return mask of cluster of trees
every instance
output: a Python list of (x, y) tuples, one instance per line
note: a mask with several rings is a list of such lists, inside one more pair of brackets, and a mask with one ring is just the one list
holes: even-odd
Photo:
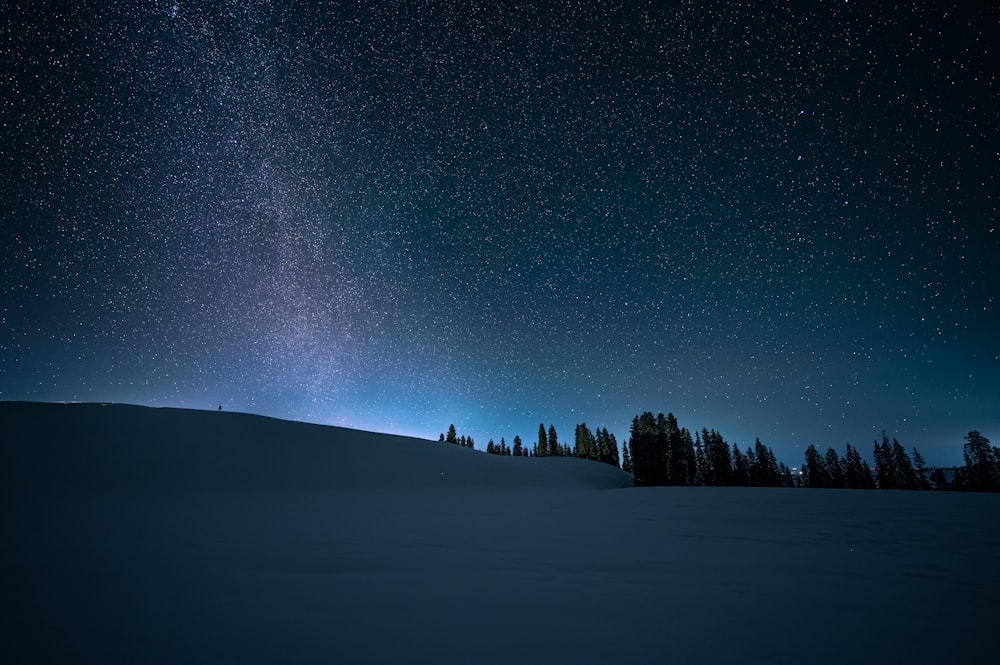
[[(585, 423), (577, 424), (575, 434), (575, 441), (573, 447), (560, 442), (554, 424), (547, 427), (541, 422), (538, 432), (538, 440), (532, 444), (530, 449), (524, 445), (519, 435), (515, 435), (512, 446), (508, 446), (503, 436), (498, 445), (490, 438), (486, 448), (486, 453), (518, 457), (569, 456), (595, 460), (620, 467), (619, 449), (616, 437), (605, 428), (599, 428), (593, 433)], [(454, 424), (449, 427), (447, 434), (442, 433), (439, 438), (440, 442), (457, 444), (465, 447), (474, 448), (472, 437), (458, 436)]]
[(636, 486), (679, 485), (743, 486), (779, 487), (793, 485), (791, 470), (782, 463), (778, 463), (772, 450), (756, 439), (754, 446), (742, 451), (735, 443), (730, 446), (717, 431), (704, 429), (693, 436), (689, 430), (680, 427), (674, 414), (652, 416), (652, 412), (646, 412), (632, 420), (629, 439), (624, 446), (622, 469), (633, 474)]
[(463, 435), (460, 438), (453, 423), (449, 428), (447, 434), (442, 433), (439, 438), (439, 442), (449, 443), (474, 449), (474, 441), (472, 437)]
[[(1000, 448), (990, 445), (990, 441), (978, 431), (970, 431), (966, 437), (963, 452), (965, 465), (955, 471), (954, 476), (950, 484), (946, 484), (946, 488), (971, 491), (979, 491), (1000, 492)], [(936, 474), (932, 474), (932, 480), (937, 481)]]
[[(637, 486), (682, 485), (838, 488), (853, 489), (946, 489), (1000, 492), (1000, 450), (978, 431), (968, 432), (964, 447), (965, 466), (954, 469), (949, 480), (943, 469), (934, 469), (927, 478), (924, 459), (915, 447), (911, 456), (899, 441), (884, 434), (874, 445), (874, 470), (849, 443), (843, 456), (831, 447), (823, 455), (813, 444), (807, 448), (801, 474), (796, 476), (785, 464), (777, 462), (773, 451), (758, 440), (744, 451), (735, 444), (729, 445), (717, 431), (705, 429), (695, 434), (680, 426), (675, 416), (645, 412), (632, 420), (629, 440), (625, 442), (619, 458), (619, 447), (614, 435), (604, 427), (592, 432), (584, 422), (576, 425), (574, 446), (561, 443), (554, 425), (539, 424), (538, 439), (528, 448), (517, 435), (510, 447), (502, 437), (498, 445), (491, 439), (486, 446), (486, 453), (519, 457), (571, 456), (599, 461), (616, 466), (633, 475)], [(458, 436), (453, 423), (439, 441), (475, 449), (472, 436)]]
[(874, 469), (869, 468), (867, 462), (861, 458), (857, 450), (848, 444), (846, 456), (840, 457), (832, 447), (823, 455), (812, 445), (806, 450), (801, 482), (806, 487), (862, 489), (892, 489), (915, 490), (946, 489), (973, 491), (1000, 491), (1000, 448), (990, 445), (990, 441), (978, 431), (970, 431), (966, 437), (964, 448), (965, 466), (953, 469), (950, 480), (944, 469), (938, 468), (927, 474), (926, 463), (917, 449), (913, 448), (912, 458), (899, 441), (883, 433), (882, 440), (874, 443)]
[[(857, 449), (847, 443), (846, 455), (841, 457), (834, 448), (829, 448), (823, 456), (814, 445), (810, 445), (805, 452), (805, 463), (802, 468), (800, 483), (803, 487), (827, 488), (876, 489), (876, 482), (866, 461), (862, 459)], [(897, 453), (896, 460), (909, 459), (901, 445), (895, 441)], [(901, 462), (899, 468), (906, 465)], [(894, 462), (893, 469), (897, 468)]]

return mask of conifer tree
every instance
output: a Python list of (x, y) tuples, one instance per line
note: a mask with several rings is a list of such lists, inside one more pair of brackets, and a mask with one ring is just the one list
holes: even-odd
[(965, 438), (963, 453), (965, 464), (962, 476), (966, 488), (971, 490), (995, 492), (1000, 491), (1000, 449), (991, 446), (989, 440), (978, 431), (970, 431)]
[(824, 459), (812, 443), (807, 448), (805, 454), (805, 463), (803, 467), (803, 482), (806, 487), (815, 488), (823, 488), (828, 486), (828, 476)]
[(694, 446), (697, 472), (696, 479), (694, 484), (701, 485), (709, 484), (706, 479), (707, 463), (702, 439), (700, 434), (696, 432)]
[(826, 453), (825, 461), (825, 465), (827, 473), (827, 487), (836, 488), (842, 488), (846, 487), (846, 475), (842, 461), (835, 449), (829, 448)]
[(652, 413), (648, 411), (634, 418), (630, 430), (630, 441), (631, 463), (636, 486), (651, 486), (664, 484), (663, 479), (664, 457), (660, 450), (661, 443), (658, 439), (659, 430), (657, 422)]
[(554, 424), (548, 428), (548, 444), (549, 454), (553, 456), (562, 456), (564, 452), (563, 448), (560, 446)]
[(445, 439), (447, 443), (457, 444), (458, 440), (454, 424), (450, 424), (447, 435)]
[(703, 429), (702, 436), (703, 444), (706, 448), (707, 466), (709, 472), (707, 481), (708, 485), (723, 486), (732, 485), (732, 462), (730, 448), (720, 433), (714, 430), (709, 431)]
[[(594, 460), (598, 459), (598, 446), (594, 435), (589, 429), (585, 423), (581, 423), (576, 426), (574, 446), (572, 454), (577, 457)], [(600, 429), (597, 433), (600, 434)]]
[(772, 450), (766, 446), (757, 438), (754, 445), (753, 454), (753, 462), (751, 466), (751, 477), (755, 486), (770, 487), (782, 486), (781, 472), (775, 456)]
[(545, 427), (543, 423), (540, 423), (538, 433), (538, 438), (534, 452), (535, 456), (544, 456), (548, 455), (549, 447)]
[(845, 481), (848, 488), (853, 489), (870, 489), (874, 488), (874, 482), (872, 478), (866, 462), (861, 458), (857, 449), (847, 443), (847, 451), (844, 460)]
[(916, 488), (922, 490), (927, 490), (931, 489), (931, 484), (925, 476), (926, 461), (914, 446), (912, 449), (913, 453), (912, 461), (913, 460)]
[(617, 440), (613, 433), (611, 433), (604, 427), (603, 432), (605, 441), (607, 445), (608, 455), (604, 461), (616, 467), (620, 467), (619, 450)]
[(623, 445), (622, 460), (622, 470), (630, 474), (634, 473), (633, 465), (630, 452), (630, 445), (627, 439)]
[(905, 449), (896, 439), (893, 439), (892, 448), (892, 454), (896, 471), (898, 475), (897, 486), (901, 489), (913, 490), (918, 488), (916, 473), (914, 469), (913, 463)]
[(496, 450), (495, 449), (495, 445), (492, 439), (489, 439), (488, 444), (487, 442), (486, 452), (489, 454), (495, 454)]
[(513, 456), (524, 456), (524, 452), (523, 445), (521, 439), (518, 434), (514, 436), (513, 443)]

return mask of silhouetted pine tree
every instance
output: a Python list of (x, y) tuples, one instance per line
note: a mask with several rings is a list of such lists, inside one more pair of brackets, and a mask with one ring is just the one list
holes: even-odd
[[(595, 460), (599, 459), (598, 443), (594, 435), (589, 429), (585, 423), (581, 423), (576, 426), (574, 447), (572, 453), (576, 457)], [(598, 430), (599, 435), (601, 430)]]
[(700, 433), (696, 433), (695, 437), (694, 446), (696, 465), (696, 478), (693, 484), (700, 485), (705, 485), (709, 483), (706, 481), (707, 463), (707, 459), (705, 453), (704, 447)]
[(544, 424), (540, 422), (538, 433), (538, 438), (536, 445), (533, 449), (533, 453), (537, 456), (546, 456), (549, 450), (546, 432)]
[(548, 446), (549, 454), (553, 456), (561, 456), (564, 454), (564, 450), (559, 443), (556, 430), (554, 424), (549, 426), (548, 435)]
[(983, 491), (995, 492), (1000, 491), (1000, 449), (991, 446), (989, 440), (978, 431), (970, 431), (965, 438), (963, 449), (963, 454), (965, 462), (961, 482), (966, 490)]
[(836, 488), (846, 488), (846, 474), (843, 463), (837, 451), (833, 448), (828, 448), (825, 458), (825, 465), (827, 473), (827, 487)]
[(447, 443), (457, 444), (458, 440), (454, 424), (451, 424), (448, 429), (447, 435), (445, 439)]
[(876, 441), (874, 445), (874, 459), (876, 470), (876, 480), (878, 489), (897, 489), (899, 482), (899, 474), (895, 467), (896, 463), (889, 440), (887, 433), (883, 431), (881, 443)]
[(725, 486), (732, 485), (732, 460), (729, 446), (720, 433), (714, 430), (709, 431), (702, 429), (702, 441), (706, 451), (707, 465), (706, 484), (716, 486)]
[(913, 457), (912, 457), (916, 482), (916, 488), (922, 490), (928, 490), (932, 489), (931, 484), (925, 476), (925, 472), (926, 462), (917, 449), (912, 447)]
[(524, 450), (521, 438), (516, 434), (513, 440), (513, 448), (512, 452), (513, 456), (524, 456)]
[(601, 429), (599, 428), (596, 433), (597, 459), (602, 462), (610, 464), (616, 467), (619, 467), (619, 455), (617, 443), (613, 434), (610, 434), (606, 428)]
[(666, 476), (665, 459), (666, 435), (658, 426), (656, 418), (649, 412), (645, 412), (634, 418), (630, 430), (630, 438), (631, 462), (636, 485), (641, 486), (664, 485)]
[(805, 453), (805, 463), (803, 467), (803, 486), (813, 488), (823, 488), (828, 487), (829, 481), (825, 463), (823, 458), (813, 444), (810, 444)]
[(905, 449), (896, 439), (893, 439), (892, 446), (892, 453), (896, 470), (898, 474), (899, 489), (913, 490), (918, 489), (917, 475), (912, 461)]
[(630, 451), (630, 444), (629, 440), (626, 440), (623, 445), (622, 458), (622, 470), (633, 475), (634, 469)]
[(846, 486), (850, 489), (874, 489), (874, 481), (868, 468), (867, 463), (861, 458), (857, 449), (847, 443), (847, 448), (846, 455), (844, 459), (844, 469)]
[(671, 412), (661, 421), (666, 435), (667, 449), (667, 483), (671, 485), (688, 485), (688, 466), (689, 456), (685, 446), (685, 442), (676, 417)]
[(766, 446), (757, 438), (754, 445), (751, 473), (752, 481), (755, 486), (768, 487), (777, 487), (782, 485), (781, 473), (775, 456), (772, 450)]
[(731, 461), (732, 467), (731, 484), (735, 486), (748, 486), (750, 483), (749, 466), (749, 462), (746, 456), (740, 450), (737, 444), (732, 443)]

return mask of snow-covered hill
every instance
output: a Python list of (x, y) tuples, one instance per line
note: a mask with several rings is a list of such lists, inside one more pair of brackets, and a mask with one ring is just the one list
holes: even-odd
[(444, 444), (232, 414), (118, 406), (0, 403), (3, 556), (0, 583), (0, 663), (663, 663), (994, 662), (996, 653), (1000, 496), (955, 493), (711, 488), (623, 488), (630, 478), (605, 465), (577, 460), (499, 458)]
[(606, 488), (631, 486), (631, 476), (607, 465), (582, 460), (505, 458), (487, 455), (453, 445), (406, 437), (280, 420), (242, 413), (95, 404), (52, 404), (0, 402), (0, 417), (7, 433), (6, 471), (17, 470), (11, 478), (1, 476), (5, 485), (83, 489), (159, 491), (167, 490), (254, 491), (282, 490), (492, 487), (500, 486)]

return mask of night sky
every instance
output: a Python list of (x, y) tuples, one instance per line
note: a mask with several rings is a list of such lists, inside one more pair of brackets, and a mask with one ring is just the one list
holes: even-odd
[(884, 430), (934, 463), (959, 464), (964, 433), (976, 428), (1000, 444), (1000, 306), (998, 8), (993, 4), (814, 2), (797, 9), (763, 7), (766, 3), (553, 1), (534, 4), (502, 2), (167, 2), (38, 3), (3, 10), (0, 43), (0, 399), (109, 401), (234, 410), (436, 439), (452, 423), (484, 448), (489, 437), (534, 441), (539, 422), (552, 423), (571, 445), (575, 423), (607, 428), (624, 441), (633, 415), (671, 410), (688, 429), (714, 428), (744, 447), (758, 437), (790, 466), (801, 464), (804, 447), (857, 445), (871, 461), (871, 443)]

